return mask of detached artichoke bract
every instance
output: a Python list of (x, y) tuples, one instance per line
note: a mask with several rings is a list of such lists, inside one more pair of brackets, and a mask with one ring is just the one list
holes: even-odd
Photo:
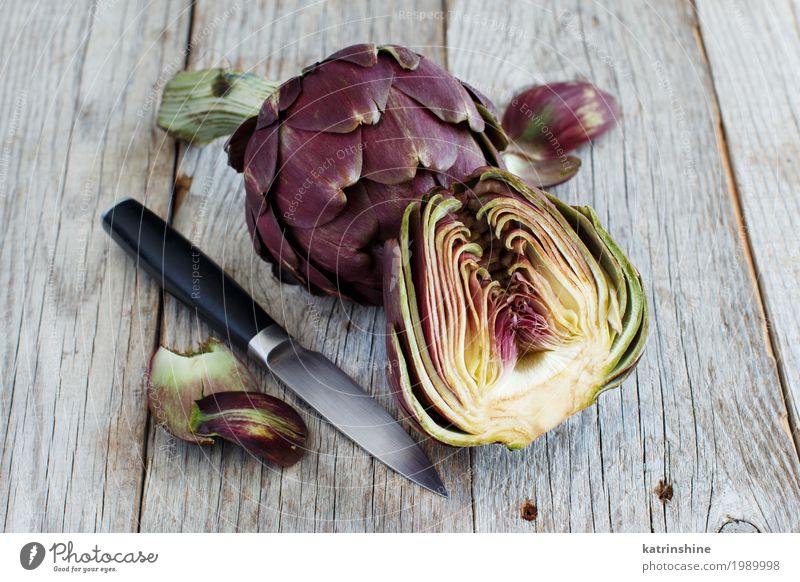
[[(463, 179), (479, 167), (503, 165), (498, 151), (507, 145), (493, 105), (482, 95), (421, 55), (401, 46), (362, 44), (345, 48), (282, 84), (276, 92), (268, 93), (266, 84), (260, 89), (245, 75), (182, 73), (166, 87), (159, 124), (179, 136), (202, 135), (204, 140), (211, 135), (197, 124), (243, 114), (242, 104), (256, 101), (245, 96), (249, 91), (259, 95), (264, 104), (247, 115), (227, 144), (230, 165), (245, 176), (246, 217), (258, 254), (280, 266), (282, 273), (307, 285), (313, 292), (337, 295), (365, 303), (381, 304), (383, 241), (396, 236), (405, 206), (434, 187)], [(210, 99), (216, 85), (236, 97), (234, 103)], [(222, 119), (212, 127), (226, 127)], [(208, 88), (191, 87), (193, 81)]]
[(405, 410), (434, 438), (459, 447), (501, 442), (512, 448), (521, 448), (571, 415), (592, 404), (603, 390), (619, 385), (638, 360), (646, 340), (647, 314), (640, 276), (588, 207), (571, 207), (501, 170), (484, 168), (465, 184), (433, 191), (406, 209), (398, 239), (387, 242), (384, 300), (387, 315), (390, 380)]
[(197, 444), (212, 444), (216, 436), (238, 444), (260, 458), (285, 466), (295, 463), (304, 454), (307, 431), (305, 423), (293, 408), (281, 400), (259, 392), (255, 378), (239, 359), (220, 341), (210, 338), (197, 352), (179, 353), (162, 346), (152, 356), (148, 372), (147, 392), (149, 408), (157, 423), (177, 438)]
[(513, 144), (502, 154), (508, 169), (534, 186), (545, 187), (561, 183), (571, 178), (578, 170), (581, 164), (579, 159), (568, 154), (585, 144), (600, 137), (613, 127), (619, 117), (619, 111), (615, 98), (588, 82), (575, 81), (553, 83), (532, 87), (514, 96), (503, 115), (503, 126)]

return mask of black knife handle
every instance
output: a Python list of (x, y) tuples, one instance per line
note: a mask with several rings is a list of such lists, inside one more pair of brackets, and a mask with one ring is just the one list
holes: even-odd
[(243, 288), (230, 277), (213, 261), (163, 220), (136, 200), (127, 198), (103, 213), (102, 220), (105, 231), (151, 275), (156, 278), (164, 289), (188, 306), (195, 309), (199, 317), (206, 321), (214, 330), (228, 338), (231, 343), (243, 349), (247, 349), (248, 343), (257, 333), (274, 322)]

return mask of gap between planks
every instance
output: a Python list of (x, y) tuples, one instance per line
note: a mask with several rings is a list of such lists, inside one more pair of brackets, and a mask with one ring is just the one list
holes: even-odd
[[(146, 481), (148, 477), (148, 452), (152, 421), (152, 416), (148, 408), (146, 418), (141, 457), (142, 461), (141, 477), (139, 481), (138, 502), (138, 508), (134, 508), (136, 515), (136, 531), (140, 534), (144, 507), (144, 500), (146, 489)], [(167, 224), (171, 224), (179, 205), (178, 197), (174, 195), (176, 191), (181, 157), (184, 147), (180, 142), (176, 141), (174, 147), (174, 156), (172, 174), (172, 187), (168, 195), (170, 199), (167, 205)], [(184, 70), (188, 67), (191, 55), (196, 5), (196, 0), (191, 0), (189, 11), (186, 39), (184, 50)], [(164, 309), (164, 293), (162, 289), (158, 296), (158, 301), (156, 311), (156, 322), (154, 336), (152, 344), (154, 352), (160, 345), (163, 325)]]
[(713, 107), (715, 135), (725, 176), (727, 190), (731, 201), (743, 252), (744, 262), (748, 269), (762, 323), (762, 332), (769, 357), (774, 361), (786, 414), (789, 435), (794, 448), (795, 454), (800, 461), (800, 422), (795, 413), (791, 394), (789, 390), (784, 367), (780, 357), (777, 341), (769, 325), (770, 319), (765, 299), (766, 292), (761, 282), (760, 272), (752, 250), (752, 242), (749, 235), (742, 210), (741, 197), (733, 169), (733, 162), (728, 142), (726, 129), (722, 116), (714, 72), (707, 55), (704, 39), (696, 7), (692, 1), (693, 32), (699, 51), (708, 72), (713, 93)]

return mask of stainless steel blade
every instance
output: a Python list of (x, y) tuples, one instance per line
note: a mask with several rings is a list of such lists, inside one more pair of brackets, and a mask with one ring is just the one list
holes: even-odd
[(338, 367), (320, 354), (303, 348), (296, 343), (279, 326), (275, 325), (263, 330), (251, 340), (248, 350), (251, 356), (260, 361), (303, 400), (317, 411), (328, 421), (372, 455), (407, 478), (432, 491), (446, 497), (448, 494), (438, 474), (425, 454), (398, 423), (368, 394)]

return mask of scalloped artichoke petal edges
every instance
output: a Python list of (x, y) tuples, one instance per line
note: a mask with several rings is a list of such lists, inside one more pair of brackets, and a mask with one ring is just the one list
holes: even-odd
[[(635, 268), (601, 224), (591, 208), (570, 206), (541, 191), (531, 188), (509, 173), (493, 168), (478, 170), (467, 184), (431, 193), (406, 208), (398, 240), (399, 260), (386, 261), (394, 288), (384, 296), (389, 317), (387, 339), (391, 361), (390, 378), (403, 406), (423, 431), (438, 440), (456, 446), (473, 446), (500, 442), (513, 449), (523, 447), (570, 416), (593, 403), (601, 392), (619, 385), (639, 360), (647, 338), (647, 306), (641, 279)], [(497, 363), (497, 354), (470, 346), (471, 355), (480, 354), (480, 365), (466, 366), (457, 352), (475, 338), (490, 345), (495, 340), (483, 330), (464, 331), (459, 318), (473, 317), (483, 325), (497, 325), (496, 318), (475, 306), (452, 277), (468, 252), (474, 252), (474, 241), (466, 252), (463, 237), (452, 219), (467, 211), (477, 220), (497, 221), (491, 234), (498, 237), (513, 222), (504, 214), (518, 212), (520, 224), (529, 219), (528, 236), (513, 228), (523, 245), (539, 245), (539, 254), (532, 253), (539, 282), (547, 286), (547, 273), (558, 288), (558, 281), (573, 281), (579, 314), (559, 317), (550, 313), (549, 326), (557, 322), (581, 330), (584, 336), (552, 335), (569, 339), (532, 356), (528, 354), (506, 366)], [(462, 371), (481, 371), (493, 362), (500, 372), (483, 386)], [(497, 281), (483, 282), (478, 288), (480, 298), (503, 296)], [(467, 198), (482, 191), (481, 209), (468, 209)], [(486, 265), (475, 271), (477, 278), (490, 276)], [(456, 240), (461, 252), (441, 246)], [(555, 274), (558, 268), (572, 270), (573, 274)], [(587, 320), (598, 329), (585, 330)], [(554, 306), (559, 294), (549, 293)], [(458, 310), (457, 302), (469, 303)], [(545, 264), (550, 256), (555, 266)], [(441, 269), (433, 273), (419, 269)]]
[[(498, 120), (492, 116), (492, 104), (430, 60), (403, 46), (363, 44), (346, 48), (303, 70), (302, 74), (283, 83), (262, 106), (257, 121), (238, 132), (228, 145), (229, 163), (244, 174), (251, 227), (263, 239), (276, 243), (273, 230), (264, 234), (258, 231), (272, 224), (260, 218), (271, 210), (285, 250), (281, 254), (261, 246), (260, 257), (276, 262), (312, 292), (330, 294), (364, 303), (380, 303), (380, 249), (385, 239), (396, 237), (402, 211), (385, 186), (406, 186), (410, 197), (421, 197), (429, 186), (419, 189), (426, 176), (443, 184), (463, 179), (478, 166), (488, 164), (504, 166), (499, 151), (507, 142)], [(354, 181), (365, 188), (381, 214), (381, 232), (348, 245), (348, 254), (334, 257), (336, 269), (331, 269), (330, 255), (335, 252), (326, 231), (339, 231), (343, 225), (336, 219), (347, 215)], [(402, 148), (394, 148), (387, 156), (401, 160), (393, 166), (414, 165), (411, 177), (373, 163), (396, 139), (410, 139), (401, 131), (373, 131), (383, 125), (390, 91), (396, 92), (420, 108), (419, 121), (426, 129)], [(288, 264), (286, 258), (301, 257), (306, 267), (300, 270)], [(349, 67), (346, 84), (336, 80), (342, 68)], [(260, 141), (264, 144), (250, 147), (245, 161), (243, 143)], [(361, 143), (350, 143), (355, 132), (361, 132)], [(302, 229), (315, 231), (319, 236), (301, 236)], [(312, 168), (321, 179), (309, 179), (307, 175)], [(379, 142), (365, 143), (368, 136), (378, 136)], [(349, 164), (357, 158), (364, 164)], [(304, 139), (289, 139), (296, 134)]]

